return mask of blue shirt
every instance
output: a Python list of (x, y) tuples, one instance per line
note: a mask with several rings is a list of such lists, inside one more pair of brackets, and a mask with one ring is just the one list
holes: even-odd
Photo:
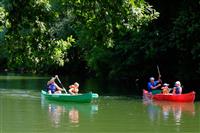
[(48, 90), (50, 90), (52, 94), (55, 93), (56, 89), (56, 87), (54, 83), (52, 83), (48, 85)]
[(151, 86), (152, 88), (152, 86), (155, 87), (159, 82), (160, 81), (155, 81), (152, 83), (153, 82), (148, 82), (147, 86), (148, 92), (152, 92)]

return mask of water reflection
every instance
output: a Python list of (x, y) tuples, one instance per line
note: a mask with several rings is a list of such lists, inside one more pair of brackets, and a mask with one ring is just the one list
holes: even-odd
[(74, 124), (79, 123), (79, 112), (76, 108), (72, 108), (69, 112), (69, 119), (71, 123), (76, 123)]
[(80, 118), (85, 117), (93, 117), (98, 111), (98, 106), (97, 104), (83, 103), (66, 103), (58, 102), (48, 101), (42, 98), (41, 101), (41, 105), (44, 110), (48, 113), (48, 116), (50, 120), (52, 127), (58, 127), (62, 125), (60, 124), (69, 124), (70, 126), (77, 127), (79, 126)]
[(173, 102), (159, 101), (155, 101), (154, 103), (155, 105), (160, 107), (162, 108), (163, 116), (164, 120), (168, 119), (169, 117), (170, 112), (172, 112), (174, 119), (176, 123), (176, 125), (180, 125), (182, 116), (182, 113), (188, 113), (190, 115), (194, 116), (195, 114), (194, 103), (185, 103)]
[(48, 114), (53, 126), (56, 127), (58, 127), (61, 119), (61, 115), (63, 112), (63, 108), (60, 106), (56, 106), (52, 104), (49, 104), (48, 107)]
[(155, 105), (152, 100), (144, 100), (143, 103), (147, 108), (147, 112), (149, 117), (151, 121), (156, 121), (154, 120), (158, 119), (160, 110), (160, 108), (157, 108), (159, 107)]
[(147, 108), (148, 115), (150, 119), (150, 120), (154, 121), (160, 119), (160, 117), (165, 121), (166, 121), (172, 116), (176, 125), (181, 125), (182, 115), (183, 113), (187, 114), (191, 116), (195, 116), (195, 112), (194, 103), (180, 103), (176, 102), (158, 101), (150, 101), (144, 100), (143, 103)]

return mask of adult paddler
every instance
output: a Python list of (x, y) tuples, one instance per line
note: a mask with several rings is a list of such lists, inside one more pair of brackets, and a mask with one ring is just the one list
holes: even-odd
[(152, 94), (152, 90), (154, 90), (158, 89), (161, 85), (161, 80), (159, 79), (155, 81), (155, 78), (154, 77), (150, 77), (149, 81), (147, 85), (148, 93), (151, 94)]
[[(158, 73), (159, 77), (158, 75), (158, 80), (156, 80), (156, 82), (154, 77), (150, 77), (149, 80), (149, 81), (147, 85), (148, 93), (150, 94), (155, 94), (153, 93), (152, 93), (152, 89), (153, 91), (157, 89), (161, 86), (162, 80), (160, 79), (161, 77), (160, 71), (158, 65), (157, 66)], [(156, 90), (155, 93), (157, 93)]]

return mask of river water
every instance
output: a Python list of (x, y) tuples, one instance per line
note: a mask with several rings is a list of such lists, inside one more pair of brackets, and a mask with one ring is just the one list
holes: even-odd
[(122, 96), (100, 96), (99, 100), (88, 103), (67, 103), (47, 101), (41, 97), (39, 88), (42, 88), (48, 79), (47, 77), (23, 76), (0, 76), (0, 133), (73, 133), (115, 133), (117, 132), (122, 133), (126, 132), (147, 133), (174, 133), (178, 132), (183, 133), (200, 133), (200, 102), (190, 103), (181, 103), (157, 102), (143, 101), (142, 99), (138, 98)]

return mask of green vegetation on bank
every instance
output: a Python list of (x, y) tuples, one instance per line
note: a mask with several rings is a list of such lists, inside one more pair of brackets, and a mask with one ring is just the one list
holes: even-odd
[(118, 0), (116, 1), (110, 0), (103, 1), (95, 0), (27, 0), (2, 0), (0, 3), (0, 56), (1, 70), (7, 69), (10, 70), (20, 70), (29, 72), (44, 73), (50, 73), (57, 70), (68, 73), (71, 72), (78, 72), (82, 71), (95, 73), (96, 76), (103, 77), (107, 79), (117, 79), (124, 78), (128, 79), (145, 78), (150, 75), (157, 73), (155, 67), (158, 63), (164, 76), (173, 79), (190, 80), (199, 80), (200, 70), (200, 13), (199, 15), (200, 4), (199, 0), (190, 1), (186, 0), (173, 2), (169, 2), (165, 0), (158, 1), (130, 0)]

